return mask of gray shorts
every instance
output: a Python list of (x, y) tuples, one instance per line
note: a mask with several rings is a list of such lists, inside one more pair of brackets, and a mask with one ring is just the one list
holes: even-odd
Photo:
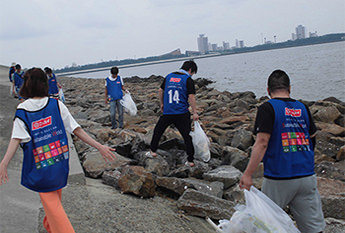
[(304, 233), (315, 233), (320, 232), (325, 228), (325, 223), (322, 210), (322, 206), (320, 197), (319, 193), (317, 189), (317, 180), (315, 175), (306, 177), (293, 179), (283, 180), (277, 180), (265, 178), (264, 179), (262, 187), (262, 192), (264, 193), (278, 205), (282, 208), (289, 207), (297, 224), (300, 231)]

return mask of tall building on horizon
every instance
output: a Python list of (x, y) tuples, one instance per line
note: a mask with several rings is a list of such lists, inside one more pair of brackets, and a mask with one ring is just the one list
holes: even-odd
[(299, 24), (296, 28), (296, 38), (299, 39), (305, 39), (306, 37), (306, 30), (304, 26), (300, 25)]
[(209, 51), (208, 46), (209, 46), (208, 43), (208, 37), (205, 37), (205, 34), (200, 34), (198, 38), (197, 37), (198, 49), (200, 53), (200, 54), (204, 54)]

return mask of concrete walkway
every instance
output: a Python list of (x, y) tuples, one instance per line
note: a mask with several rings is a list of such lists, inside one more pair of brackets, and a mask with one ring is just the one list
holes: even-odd
[[(22, 161), (23, 155), (22, 149), (19, 147), (8, 168), (9, 182), (0, 186), (0, 233), (38, 232), (39, 220), (39, 209), (42, 208), (38, 193), (29, 190), (20, 185)], [(8, 77), (8, 68), (6, 67), (0, 66), (0, 147), (0, 159), (2, 159), (6, 151), (11, 135), (13, 119), (19, 100), (9, 96), (10, 84)], [(69, 136), (70, 154), (71, 152), (70, 167), (70, 172), (69, 183), (78, 183), (85, 184), (85, 178), (74, 146)]]

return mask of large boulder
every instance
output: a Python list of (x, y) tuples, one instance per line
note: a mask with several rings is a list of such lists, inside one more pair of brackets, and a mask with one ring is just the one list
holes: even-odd
[(244, 129), (239, 129), (233, 138), (231, 142), (231, 146), (239, 149), (244, 151), (245, 150), (251, 146), (254, 142), (253, 133), (249, 131)]
[(155, 194), (155, 185), (153, 177), (153, 175), (140, 166), (125, 166), (122, 170), (121, 176), (118, 180), (118, 184), (122, 192), (127, 193), (131, 193), (144, 198), (153, 197)]
[(87, 176), (94, 178), (100, 178), (105, 170), (112, 170), (122, 166), (124, 166), (132, 163), (132, 160), (131, 160), (120, 155), (115, 152), (114, 155), (115, 153), (116, 158), (112, 161), (109, 163), (104, 161), (103, 157), (101, 155), (98, 151), (93, 151), (91, 152), (86, 154), (85, 159), (82, 165)]
[(178, 199), (177, 203), (177, 207), (182, 210), (193, 216), (205, 217), (207, 216), (213, 219), (230, 219), (234, 211), (234, 203), (202, 192), (192, 189), (187, 189), (182, 196)]
[(325, 218), (329, 217), (339, 219), (345, 219), (345, 183), (341, 181), (331, 179), (323, 178), (318, 178), (318, 189), (321, 197), (322, 203), (322, 207), (324, 215)]
[(241, 150), (234, 147), (227, 146), (225, 147), (224, 148), (222, 165), (231, 165), (243, 172), (245, 169), (249, 160), (248, 154)]
[(223, 183), (224, 183), (224, 189), (227, 189), (238, 182), (239, 181), (241, 176), (242, 176), (242, 172), (236, 168), (230, 165), (224, 165), (226, 166), (221, 166), (204, 174), (203, 177), (205, 180), (212, 181), (219, 181)]
[(316, 106), (318, 107), (313, 107), (310, 109), (315, 111), (315, 113), (313, 115), (316, 121), (319, 121), (329, 123), (334, 123), (334, 122), (337, 118), (341, 116), (341, 114), (337, 108), (335, 106), (331, 105), (330, 106), (324, 107)]

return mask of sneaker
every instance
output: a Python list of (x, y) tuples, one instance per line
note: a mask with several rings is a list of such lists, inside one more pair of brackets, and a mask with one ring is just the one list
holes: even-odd
[(145, 153), (146, 157), (151, 158), (157, 157), (157, 153), (150, 151), (149, 151)]
[(195, 166), (194, 162), (190, 162), (186, 161), (185, 164), (185, 166), (190, 167), (194, 167)]

